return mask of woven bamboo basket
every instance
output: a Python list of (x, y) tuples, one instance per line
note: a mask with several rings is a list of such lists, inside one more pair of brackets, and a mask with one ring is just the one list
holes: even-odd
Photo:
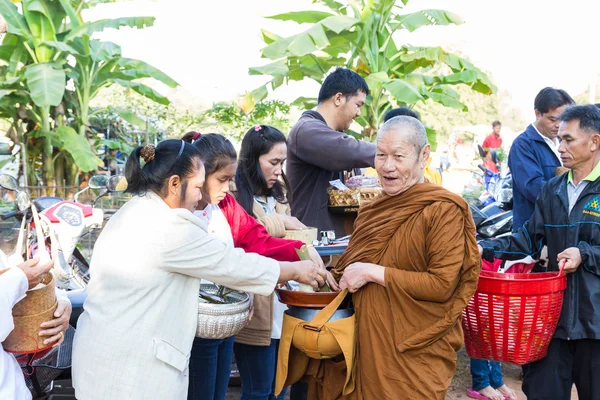
[[(27, 295), (13, 307), (12, 311), (14, 324), (13, 330), (2, 344), (5, 351), (12, 353), (19, 354), (37, 353), (52, 347), (52, 344), (48, 345), (44, 345), (45, 337), (40, 337), (39, 333), (41, 329), (39, 324), (53, 319), (55, 311), (58, 305), (55, 290), (54, 280), (52, 274), (47, 274), (42, 281), (42, 285), (38, 288), (27, 291)], [(0, 274), (6, 271), (4, 269)]]
[(303, 242), (308, 245), (313, 243), (313, 241), (317, 240), (318, 234), (317, 228), (309, 227), (307, 229), (297, 230), (286, 230), (285, 239), (294, 240), (298, 240)]

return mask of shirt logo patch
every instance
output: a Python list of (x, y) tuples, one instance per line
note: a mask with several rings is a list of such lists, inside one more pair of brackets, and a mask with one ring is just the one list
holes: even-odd
[(583, 212), (585, 214), (591, 215), (596, 217), (600, 217), (600, 199), (596, 196), (590, 201), (585, 205)]

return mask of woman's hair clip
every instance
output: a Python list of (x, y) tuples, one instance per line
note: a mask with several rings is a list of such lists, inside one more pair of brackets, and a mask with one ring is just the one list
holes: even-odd
[(156, 149), (154, 145), (146, 145), (141, 149), (140, 154), (142, 158), (143, 158), (145, 163), (148, 163), (154, 160), (156, 151)]
[(258, 132), (262, 130), (262, 126), (260, 125), (256, 125), (254, 128), (255, 131)]
[(194, 141), (198, 139), (201, 135), (201, 133), (200, 132), (196, 132), (194, 135), (192, 140)]

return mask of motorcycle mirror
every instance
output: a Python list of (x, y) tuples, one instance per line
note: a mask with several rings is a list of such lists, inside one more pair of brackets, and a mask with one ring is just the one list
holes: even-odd
[(89, 180), (88, 185), (91, 189), (104, 189), (108, 187), (110, 178), (106, 175), (99, 174), (101, 175), (96, 175), (92, 176)]
[(486, 153), (486, 152), (482, 146), (480, 145), (478, 145), (478, 148), (479, 154), (481, 158), (485, 158), (487, 154)]
[(126, 180), (125, 176), (121, 175), (115, 175), (111, 177), (110, 178), (108, 186), (108, 190), (111, 192), (122, 192), (126, 190), (128, 186), (127, 180)]
[(22, 212), (28, 209), (31, 205), (31, 201), (29, 196), (26, 192), (22, 191), (18, 191), (16, 197), (16, 201), (18, 209)]
[(498, 163), (499, 160), (498, 155), (495, 149), (491, 149), (493, 150), (490, 150), (490, 155), (492, 162), (497, 163)]
[(7, 190), (13, 191), (17, 191), (18, 189), (18, 183), (16, 179), (12, 176), (7, 174), (4, 174), (0, 175), (0, 187), (1, 187)]

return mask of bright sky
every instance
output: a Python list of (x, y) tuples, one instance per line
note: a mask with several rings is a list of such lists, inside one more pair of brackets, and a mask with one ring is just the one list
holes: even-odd
[[(511, 94), (514, 106), (521, 110), (524, 116), (533, 118), (533, 100), (538, 91), (545, 86), (553, 86), (565, 89), (573, 96), (585, 91), (600, 69), (600, 52), (595, 42), (600, 3), (587, 0), (558, 1), (554, 0), (505, 0), (501, 1), (481, 0), (412, 0), (407, 10), (439, 8), (458, 13), (467, 22), (461, 26), (424, 28), (414, 33), (398, 38), (414, 45), (442, 46), (448, 49), (459, 49), (477, 65), (488, 73), (499, 88)], [(239, 95), (261, 84), (265, 78), (248, 76), (248, 67), (264, 64), (259, 51), (264, 46), (260, 38), (260, 29), (264, 28), (284, 36), (294, 33), (299, 29), (296, 23), (266, 20), (262, 17), (283, 12), (316, 8), (310, 0), (138, 0), (130, 2), (114, 3), (95, 7), (86, 18), (93, 20), (113, 17), (150, 15), (156, 17), (155, 27), (142, 30), (125, 29), (108, 31), (101, 38), (122, 44), (124, 55), (146, 61), (166, 72), (181, 84), (192, 101), (208, 104), (218, 100), (233, 100)], [(287, 100), (292, 100), (301, 95), (315, 97), (319, 86), (305, 82), (279, 90), (275, 96)]]

